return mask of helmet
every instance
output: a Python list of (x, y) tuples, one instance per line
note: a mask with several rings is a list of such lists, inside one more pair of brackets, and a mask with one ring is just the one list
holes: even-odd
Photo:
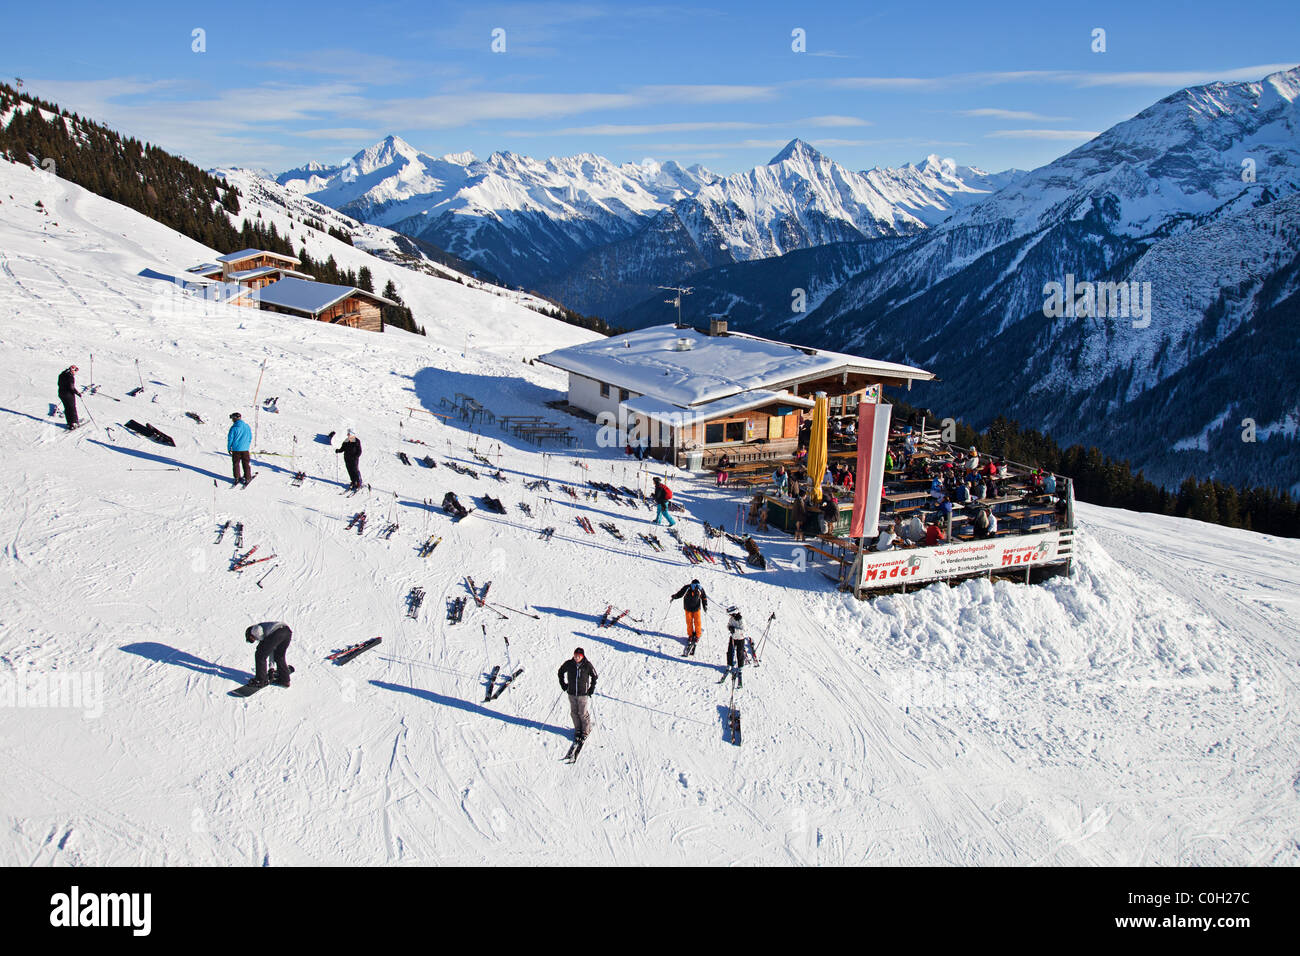
[(68, 370), (74, 373), (78, 372), (79, 370), (78, 366), (74, 365), (71, 365)]
[(232, 421), (241, 419), (242, 415), (238, 412), (232, 412), (229, 417)]

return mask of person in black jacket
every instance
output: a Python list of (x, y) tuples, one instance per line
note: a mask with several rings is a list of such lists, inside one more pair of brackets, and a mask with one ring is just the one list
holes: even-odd
[(688, 653), (693, 654), (695, 645), (701, 635), (701, 608), (707, 613), (708, 605), (708, 597), (697, 578), (693, 580), (670, 597), (670, 602), (682, 598), (685, 613), (688, 645)]
[(335, 450), (337, 454), (342, 452), (350, 480), (349, 488), (353, 490), (359, 490), (362, 483), (361, 474), (359, 468), (359, 462), (362, 452), (361, 443), (350, 427), (347, 431), (347, 436), (339, 448)]
[(79, 424), (79, 420), (76, 409), (76, 396), (80, 394), (75, 385), (75, 376), (79, 369), (73, 364), (59, 374), (57, 383), (58, 395), (63, 407), (68, 430), (76, 428)]
[(273, 657), (275, 662), (274, 683), (284, 687), (289, 687), (292, 668), (288, 665), (286, 658), (287, 649), (291, 641), (292, 633), (288, 625), (282, 622), (265, 622), (253, 625), (246, 629), (246, 642), (259, 644), (255, 655), (256, 675), (251, 683), (257, 686), (266, 686), (269, 682), (267, 667), (268, 659)]
[(592, 722), (588, 706), (588, 699), (594, 692), (598, 676), (596, 670), (585, 657), (584, 650), (580, 647), (575, 649), (572, 658), (561, 665), (557, 673), (561, 689), (569, 695), (571, 714), (574, 726), (574, 740), (581, 743), (591, 733)]

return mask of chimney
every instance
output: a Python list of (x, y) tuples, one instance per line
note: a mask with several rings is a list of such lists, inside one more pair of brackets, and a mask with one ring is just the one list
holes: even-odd
[(710, 327), (709, 334), (714, 337), (727, 335), (728, 321), (723, 318), (712, 318), (710, 321)]

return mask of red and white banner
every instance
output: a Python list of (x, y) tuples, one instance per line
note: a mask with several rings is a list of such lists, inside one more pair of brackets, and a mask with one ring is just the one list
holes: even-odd
[(854, 500), (850, 530), (850, 535), (857, 538), (877, 536), (892, 406), (887, 404), (874, 404), (860, 403), (858, 410), (858, 451)]
[(897, 549), (876, 553), (864, 553), (861, 557), (855, 584), (859, 590), (956, 578), (1000, 570), (1008, 570), (1063, 560), (1067, 555), (1061, 554), (1059, 530), (1036, 534), (1017, 535), (970, 541), (958, 541), (938, 546)]

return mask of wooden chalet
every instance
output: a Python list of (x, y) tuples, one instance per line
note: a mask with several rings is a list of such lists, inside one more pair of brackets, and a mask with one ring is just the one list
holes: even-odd
[(652, 455), (692, 470), (707, 468), (725, 452), (733, 462), (766, 460), (790, 456), (797, 446), (801, 423), (814, 404), (813, 394), (826, 391), (833, 414), (853, 414), (862, 400), (877, 401), (882, 384), (910, 388), (912, 381), (930, 380), (933, 373), (908, 366), (799, 346), (728, 331), (726, 321), (714, 320), (708, 332), (674, 325), (655, 326), (548, 353), (537, 360), (569, 373), (568, 404), (598, 417), (613, 416), (635, 445), (643, 438)]
[(290, 269), (301, 264), (301, 260), (293, 256), (262, 250), (249, 248), (226, 255), (217, 257), (216, 261), (222, 265), (222, 279), (231, 280), (233, 273), (245, 272), (266, 267), (286, 268)]
[(381, 306), (396, 304), (378, 295), (351, 287), (323, 283), (286, 276), (260, 289), (257, 295), (262, 310), (302, 316), (316, 320), (376, 332), (383, 332)]

